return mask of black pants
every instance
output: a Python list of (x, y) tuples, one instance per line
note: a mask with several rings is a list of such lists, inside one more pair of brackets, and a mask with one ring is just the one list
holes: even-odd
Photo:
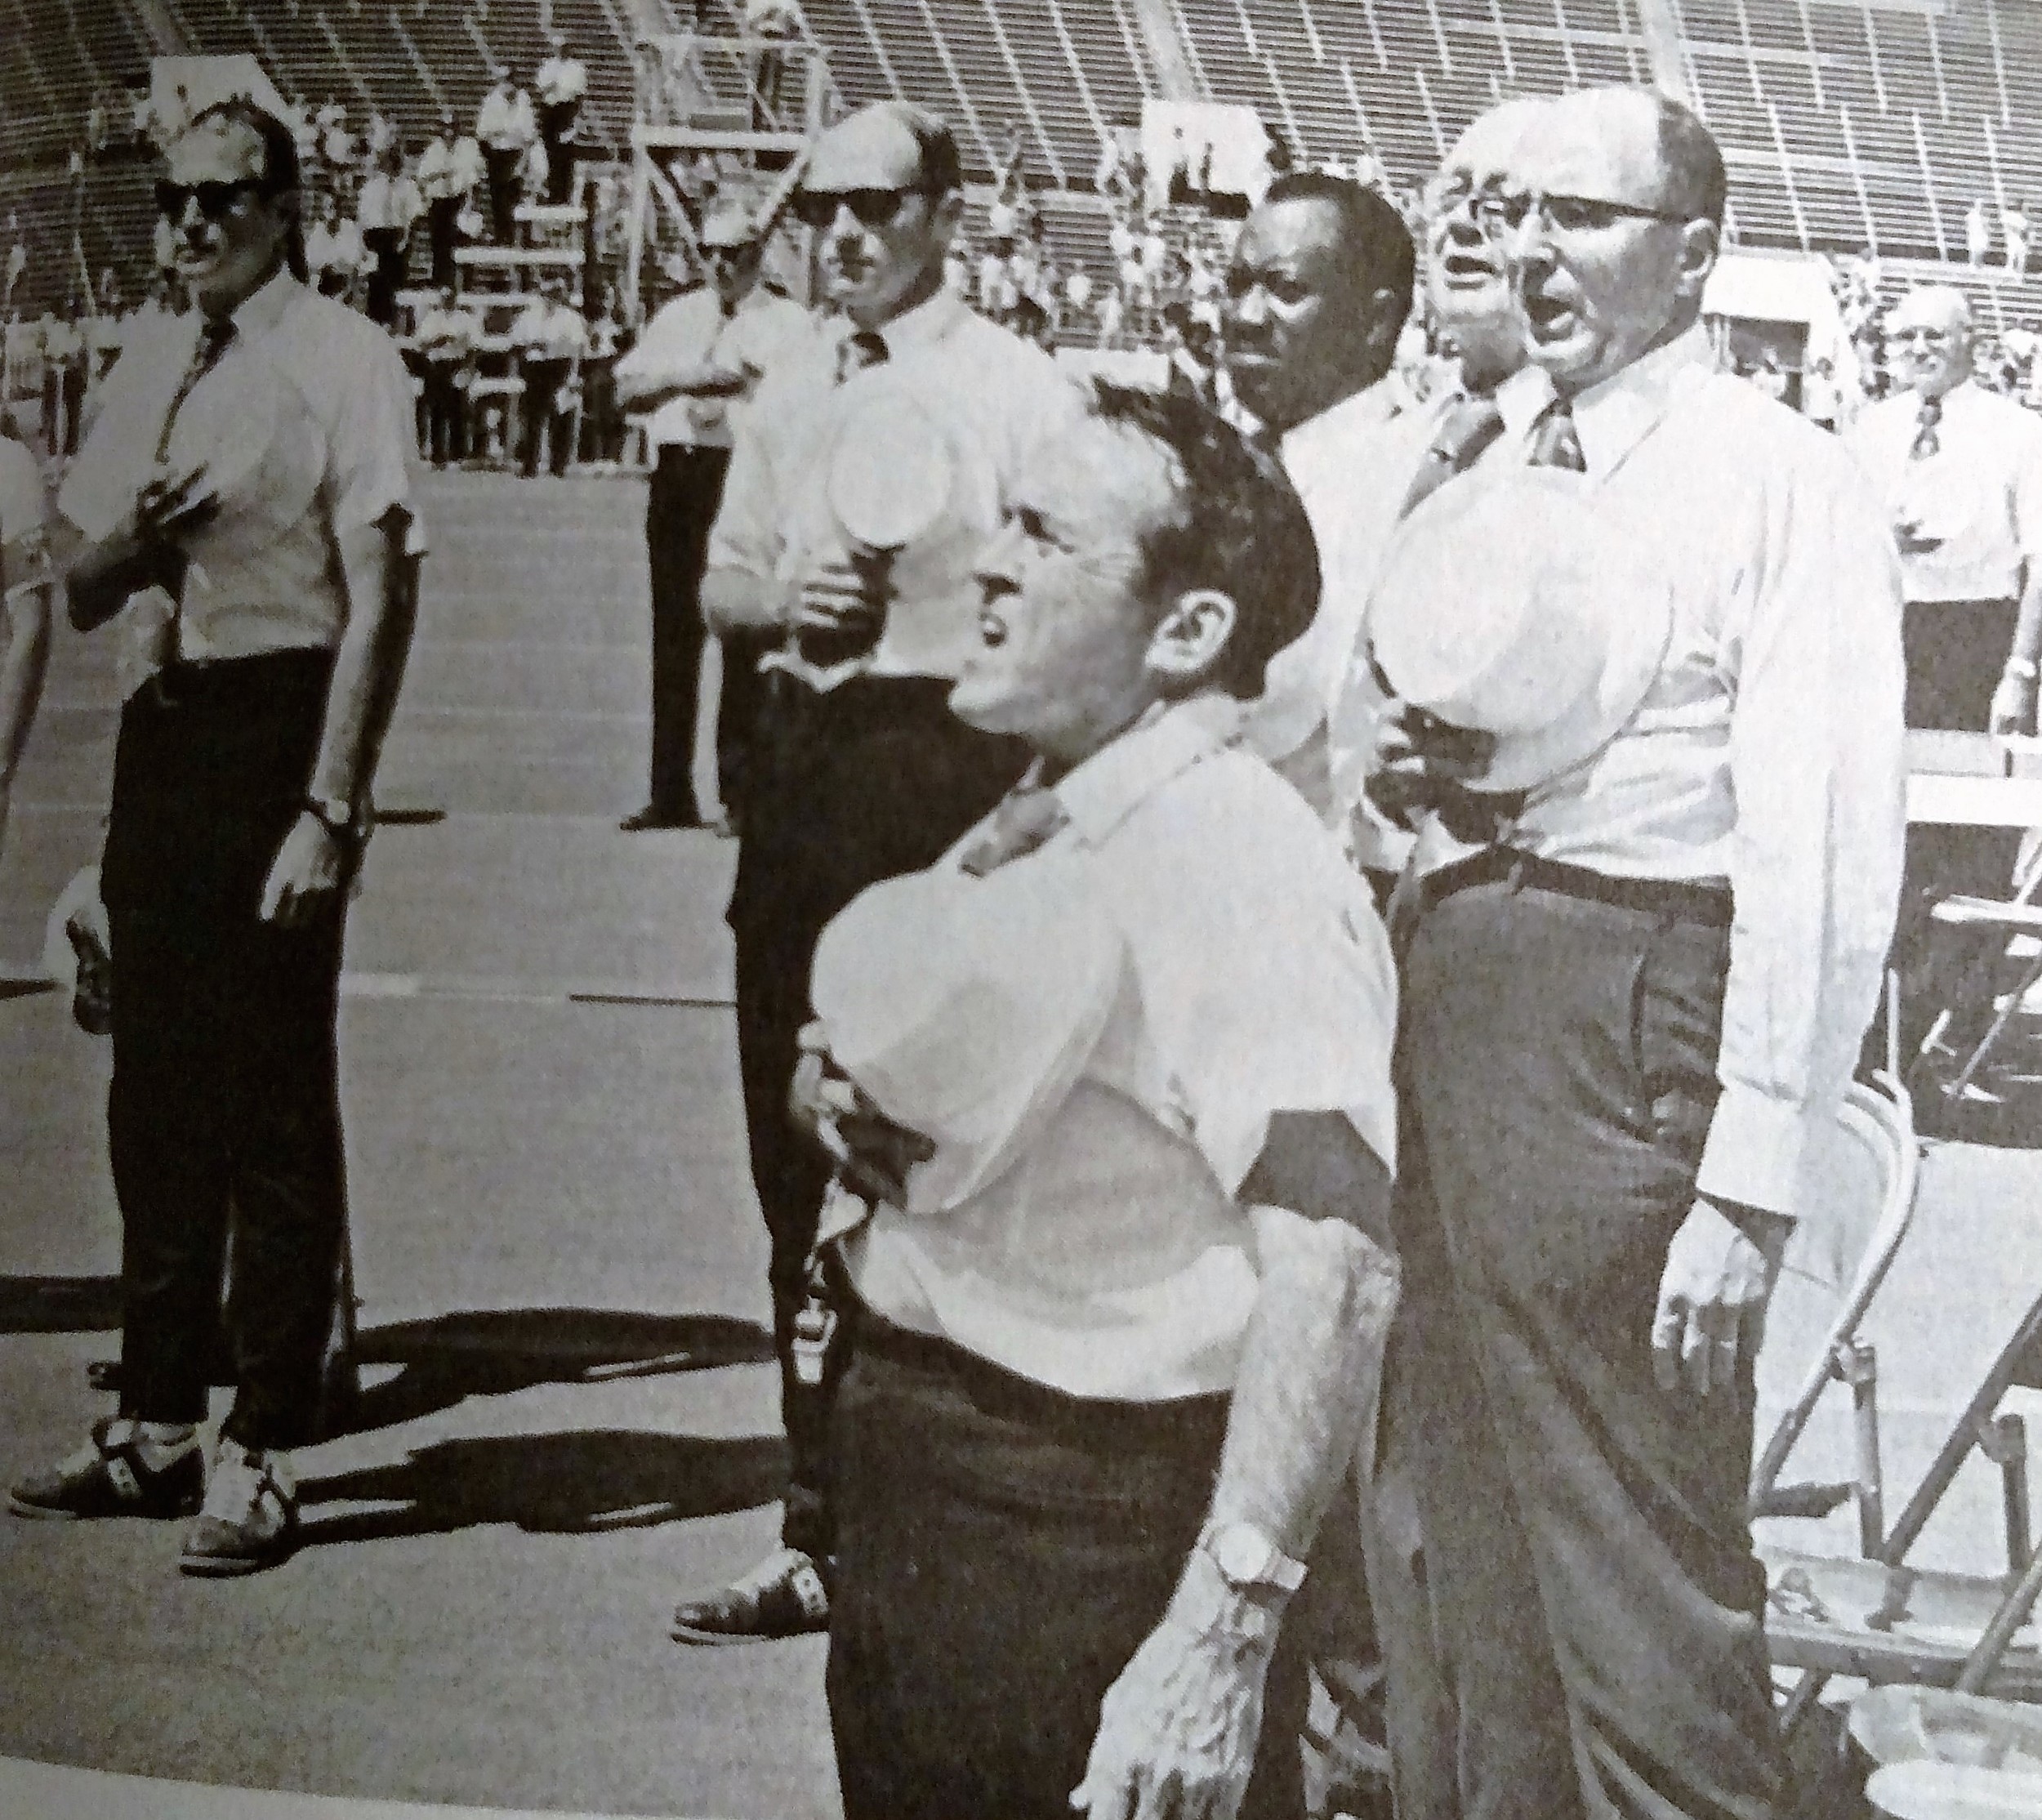
[[(1068, 1820), (1069, 1793), (1081, 1781), (1104, 1694), (1162, 1614), (1206, 1515), (1224, 1433), (1228, 1403), (1221, 1396), (1143, 1405), (1077, 1399), (1020, 1378), (944, 1342), (912, 1336), (860, 1312), (837, 1412), (839, 1542), (827, 1685), (846, 1820)], [(1307, 1680), (1301, 1657), (1286, 1636), (1268, 1671), (1260, 1749), (1240, 1814), (1246, 1820), (1294, 1820), (1304, 1809), (1296, 1737), (1305, 1718)]]
[(555, 207), (570, 200), (576, 147), (572, 136), (582, 103), (577, 100), (555, 104), (541, 104), (537, 123), (549, 160), (545, 201)]
[(372, 256), (375, 263), (366, 285), (365, 313), (372, 320), (388, 329), (395, 320), (398, 292), (403, 287), (406, 275), (407, 234), (404, 229), (387, 227), (367, 230), (362, 234), (366, 250)]
[(621, 458), (623, 421), (617, 403), (614, 355), (585, 357), (581, 368), (584, 400), (577, 457), (583, 461), (616, 462)]
[(762, 701), (738, 810), (743, 834), (729, 917), (735, 939), (737, 1032), (753, 1180), (770, 1240), (769, 1281), (791, 1463), (784, 1539), (814, 1554), (831, 1552), (827, 1430), (840, 1352), (827, 1358), (821, 1385), (803, 1384), (791, 1344), (829, 1167), (809, 1137), (793, 1125), (786, 1106), (800, 1028), (811, 1017), (808, 982), (814, 944), (829, 919), (869, 883), (928, 866), (995, 803), (1024, 769), (1028, 755), (1013, 741), (974, 732), (947, 713), (948, 682), (934, 679), (862, 679), (820, 696), (782, 677)]
[(573, 369), (570, 360), (526, 359), (523, 364), (524, 391), (519, 400), (521, 471), (527, 479), (538, 473), (542, 444), (549, 471), (555, 476), (564, 475), (573, 454), (572, 413), (567, 384)]
[(647, 527), (652, 614), (652, 723), (649, 806), (658, 819), (689, 823), (702, 819), (692, 778), (692, 760), (706, 629), (699, 600), (710, 532), (720, 503), (730, 453), (725, 448), (662, 446), (648, 488)]
[(224, 1432), (247, 1446), (289, 1448), (313, 1439), (344, 1233), (345, 1190), (335, 1037), (344, 912), (337, 905), (310, 927), (283, 930), (258, 919), (259, 894), (305, 792), (332, 674), (330, 654), (296, 652), (176, 670), (136, 692), (123, 714), (102, 881), (114, 948), (114, 1072), (108, 1107), (112, 1170), (123, 1221), (122, 1412), (165, 1423), (203, 1420), (225, 1248), (232, 1229), (233, 1293), (226, 1318), (239, 1389)]
[(422, 368), (421, 400), (426, 422), (426, 453), (435, 466), (464, 460), (467, 453), (464, 392), (456, 382), (460, 368), (455, 363), (426, 361)]
[[(1654, 909), (1602, 901), (1503, 877), (1451, 892), (1422, 914), (1407, 957), (1403, 1068), (1419, 1141), (1400, 1180), (1399, 1243), (1415, 1275), (1420, 1354), (1403, 1380), (1416, 1438), (1426, 1574), (1459, 1706), (1458, 1760), (1465, 1816), (1589, 1812), (1587, 1786), (1617, 1814), (1765, 1820), (1780, 1811), (1784, 1777), (1762, 1626), (1766, 1589), (1744, 1514), (1755, 1403), (1748, 1359), (1733, 1390), (1698, 1398), (1656, 1386), (1649, 1341), (1667, 1246), (1688, 1212), (1710, 1117), (1728, 948), (1728, 903), (1670, 887)], [(1444, 1260), (1448, 1285), (1427, 1286), (1426, 1257)]]
[(509, 247), (514, 243), (515, 226), (515, 211), (522, 197), (521, 167), (525, 156), (522, 148), (484, 147), (484, 153), (492, 237), (497, 247)]
[(456, 195), (436, 198), (427, 203), (426, 214), (430, 263), (430, 282), (435, 289), (453, 288), (457, 283), (457, 265), (454, 256), (458, 240), (457, 219), (466, 199)]
[(2019, 604), (2013, 600), (1908, 604), (1904, 612), (1903, 636), (1907, 680), (1906, 725), (1910, 728), (1987, 731), (1991, 699), (2010, 654)]

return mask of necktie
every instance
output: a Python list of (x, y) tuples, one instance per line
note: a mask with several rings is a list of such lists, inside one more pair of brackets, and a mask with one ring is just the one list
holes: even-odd
[(1552, 467), (1581, 472), (1586, 471), (1586, 463), (1569, 403), (1559, 398), (1545, 409), (1536, 426), (1529, 466)]
[(1918, 413), (1916, 432), (1909, 452), (1910, 461), (1919, 460), (1937, 454), (1940, 448), (1938, 430), (1943, 411), (1942, 401), (1938, 398), (1924, 396), (1921, 399)]
[(231, 318), (204, 318), (192, 360), (172, 399), (161, 429), (155, 452), (155, 459), (159, 465), (167, 459), (177, 416), (200, 381), (216, 366), (237, 332)]
[(882, 334), (872, 330), (861, 330), (847, 337), (840, 346), (837, 353), (836, 383), (841, 385), (854, 373), (872, 366), (885, 363), (890, 356)]
[(1499, 437), (1505, 425), (1501, 413), (1492, 400), (1484, 398), (1465, 398), (1447, 409), (1411, 484), (1398, 515), (1401, 520), (1447, 480), (1469, 467)]
[(996, 807), (987, 832), (961, 858), (961, 869), (973, 877), (983, 877), (1011, 860), (1034, 853), (1068, 823), (1068, 819), (1053, 790), (1039, 786), (1021, 786), (1009, 793)]

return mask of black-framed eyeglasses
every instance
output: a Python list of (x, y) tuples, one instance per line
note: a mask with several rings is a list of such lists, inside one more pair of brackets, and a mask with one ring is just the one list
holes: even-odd
[(1956, 338), (1956, 332), (1946, 328), (1920, 326), (1910, 326), (1888, 329), (1886, 337), (1888, 342), (1897, 345), (1920, 342), (1932, 346), (1946, 345)]
[(230, 215), (243, 198), (263, 192), (266, 181), (260, 176), (230, 180), (207, 180), (189, 184), (160, 178), (154, 185), (154, 199), (158, 213), (174, 223), (182, 219), (189, 204), (195, 200), (203, 219), (218, 223)]
[(1516, 231), (1536, 215), (1553, 230), (1564, 235), (1602, 230), (1625, 220), (1643, 220), (1682, 225), (1692, 218), (1683, 212), (1611, 199), (1559, 193), (1483, 195), (1473, 200), (1474, 211), (1485, 227)]
[(827, 228), (836, 219), (839, 210), (847, 208), (862, 226), (877, 229), (891, 224), (908, 196), (928, 193), (919, 186), (858, 187), (837, 190), (799, 190), (790, 203), (791, 212), (803, 225), (815, 230)]
[(735, 246), (722, 246), (701, 248), (702, 258), (707, 263), (716, 265), (741, 265), (756, 250), (749, 243)]

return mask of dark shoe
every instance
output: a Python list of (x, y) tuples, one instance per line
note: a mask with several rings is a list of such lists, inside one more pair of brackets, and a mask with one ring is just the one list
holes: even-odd
[(698, 817), (668, 815), (657, 811), (649, 805), (619, 822), (620, 829), (624, 832), (671, 831), (698, 828), (703, 825)]
[(203, 1451), (197, 1442), (162, 1467), (152, 1470), (144, 1461), (132, 1432), (118, 1443), (109, 1442), (117, 1419), (108, 1418), (94, 1424), (87, 1446), (49, 1472), (24, 1481), (12, 1488), (8, 1506), (14, 1514), (33, 1519), (68, 1520), (123, 1516), (168, 1519), (189, 1515), (198, 1507), (203, 1485)]
[(185, 1574), (211, 1577), (235, 1577), (255, 1572), (279, 1564), (295, 1550), (297, 1540), (297, 1498), (280, 1455), (244, 1448), (224, 1439), (220, 1444), (203, 1508), (186, 1536), (179, 1565)]
[(827, 1631), (829, 1619), (829, 1597), (823, 1567), (809, 1555), (783, 1546), (725, 1589), (704, 1599), (686, 1602), (676, 1608), (671, 1635), (676, 1642), (701, 1645), (732, 1644)]

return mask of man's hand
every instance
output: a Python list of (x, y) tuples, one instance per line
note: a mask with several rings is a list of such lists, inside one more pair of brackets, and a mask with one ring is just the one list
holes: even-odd
[(790, 1088), (789, 1109), (797, 1124), (811, 1132), (835, 1160), (846, 1184), (863, 1195), (898, 1207), (905, 1206), (907, 1176), (913, 1166), (933, 1156), (936, 1146), (925, 1136), (888, 1118), (827, 1055), (821, 1025), (811, 1024), (800, 1033), (801, 1051)]
[(1735, 1221), (1707, 1198), (1697, 1198), (1668, 1249), (1652, 1330), (1655, 1375), (1661, 1389), (1701, 1395), (1734, 1384), (1739, 1357), (1755, 1355), (1763, 1334), (1765, 1314), (1793, 1223), (1790, 1217), (1745, 1209)]
[(792, 623), (799, 635), (818, 634), (868, 643), (876, 639), (883, 624), (885, 600), (875, 588), (869, 564), (862, 568), (847, 560), (823, 562), (803, 577), (792, 603)]
[(1989, 709), (1988, 729), (1993, 735), (2024, 735), (2035, 732), (2038, 679), (2009, 671), (2003, 675), (1995, 689)]
[(1486, 771), (1495, 750), (1495, 737), (1485, 732), (1454, 726), (1419, 708), (1399, 703), (1381, 718), (1372, 772), (1366, 787), (1371, 801), (1395, 823), (1409, 829), (1420, 814), (1464, 802), (1469, 795), (1467, 784)]
[(132, 511), (132, 535), (139, 544), (169, 538), (203, 524), (219, 511), (219, 497), (205, 490), (206, 465), (203, 462), (181, 474), (160, 468), (139, 491)]
[(1246, 1612), (1240, 1595), (1204, 1595), (1205, 1615), (1186, 1611), (1192, 1577), (1209, 1571), (1195, 1558), (1171, 1608), (1135, 1653), (1106, 1695), (1084, 1779), (1071, 1796), (1072, 1804), (1095, 1820), (1233, 1820), (1252, 1771), (1262, 1724), (1264, 1686), (1278, 1624), (1274, 1614), (1249, 1612), (1246, 1626), (1228, 1621), (1226, 1606)]
[(261, 919), (283, 928), (303, 927), (327, 909), (347, 884), (355, 855), (350, 842), (336, 835), (320, 819), (308, 810), (299, 816), (284, 840), (265, 883), (259, 912)]

